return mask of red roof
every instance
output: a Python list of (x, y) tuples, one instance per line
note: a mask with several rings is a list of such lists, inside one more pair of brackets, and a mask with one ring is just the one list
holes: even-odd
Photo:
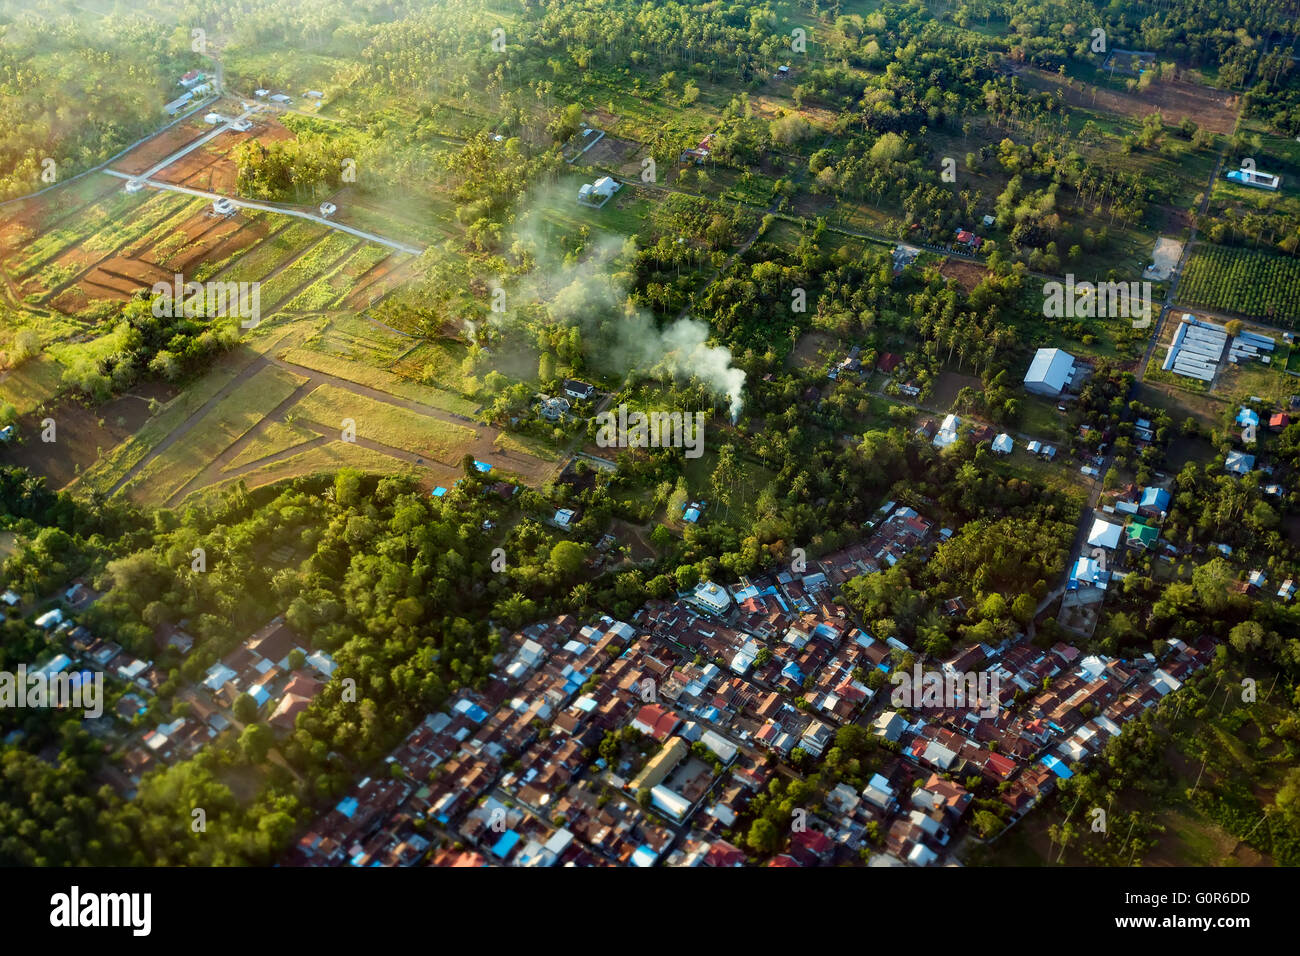
[(1015, 762), (1009, 758), (1000, 754), (994, 753), (989, 755), (986, 761), (986, 766), (1005, 779), (1015, 770), (1016, 766)]
[(821, 831), (811, 829), (793, 834), (791, 841), (791, 846), (806, 849), (820, 856), (824, 856), (830, 853), (833, 848), (833, 842)]
[(801, 867), (797, 860), (787, 854), (781, 854), (770, 860), (767, 865), (769, 867), (793, 867), (797, 868)]
[(719, 840), (711, 845), (705, 859), (705, 864), (714, 867), (734, 867), (743, 865), (745, 861), (745, 854), (735, 846), (723, 840)]
[(1285, 413), (1277, 413), (1272, 416), (1269, 421), (1270, 427), (1278, 428), (1285, 427), (1289, 424), (1289, 415)]
[(666, 739), (680, 722), (680, 718), (656, 704), (647, 704), (638, 712), (635, 722), (643, 727), (644, 731), (658, 740)]

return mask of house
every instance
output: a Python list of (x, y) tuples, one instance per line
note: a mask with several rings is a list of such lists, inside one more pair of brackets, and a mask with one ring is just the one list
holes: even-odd
[(597, 207), (603, 206), (622, 186), (606, 175), (590, 184), (585, 184), (579, 189), (578, 202), (582, 204)]
[(1138, 512), (1146, 517), (1161, 517), (1168, 511), (1171, 501), (1171, 494), (1167, 489), (1150, 486), (1142, 489), (1138, 504)]
[(725, 587), (706, 581), (698, 584), (692, 593), (692, 600), (698, 605), (704, 609), (720, 615), (726, 612), (731, 603), (731, 596)]
[(983, 240), (972, 232), (964, 229), (960, 229), (956, 231), (956, 240), (958, 244), (964, 245), (969, 249), (974, 250), (978, 250), (982, 244)]
[(1002, 454), (1010, 454), (1014, 447), (1014, 443), (1010, 436), (1005, 433), (1001, 433), (993, 440), (992, 449), (995, 453)]
[(1276, 595), (1284, 601), (1290, 601), (1296, 593), (1297, 587), (1293, 579), (1287, 578), (1282, 584)]
[(1121, 525), (1115, 524), (1099, 517), (1095, 519), (1086, 543), (1091, 547), (1101, 547), (1113, 550), (1118, 547), (1123, 529)]
[(574, 511), (570, 509), (559, 509), (555, 514), (553, 520), (555, 524), (561, 528), (568, 528), (576, 515)]
[(1281, 177), (1276, 174), (1272, 174), (1243, 166), (1239, 169), (1227, 171), (1226, 178), (1235, 183), (1251, 187), (1264, 189), (1272, 191), (1279, 189)]
[(566, 379), (563, 383), (563, 388), (566, 394), (573, 399), (582, 400), (588, 399), (595, 391), (595, 386), (578, 380)]
[(194, 94), (191, 92), (187, 92), (176, 99), (168, 103), (164, 107), (165, 111), (170, 115), (176, 115), (190, 102)]
[(183, 75), (180, 79), (178, 84), (186, 89), (190, 89), (202, 81), (205, 77), (203, 73), (197, 70), (191, 70)]
[(282, 105), (291, 103), (291, 97), (281, 93), (272, 95), (269, 97), (271, 101), (282, 104)]
[(1240, 408), (1235, 420), (1237, 424), (1246, 427), (1253, 428), (1258, 426), (1260, 422), (1260, 417), (1257, 411), (1244, 406)]
[(542, 418), (548, 421), (554, 422), (563, 420), (570, 411), (571, 406), (568, 400), (562, 397), (553, 397), (543, 395), (539, 407), (539, 413)]
[(1256, 457), (1235, 450), (1229, 452), (1225, 459), (1225, 469), (1232, 474), (1241, 475), (1246, 475), (1254, 468)]
[(1073, 376), (1075, 361), (1073, 356), (1058, 348), (1042, 348), (1037, 351), (1024, 379), (1024, 386), (1030, 392), (1048, 397), (1057, 397), (1069, 384)]
[(1136, 522), (1132, 522), (1126, 527), (1127, 545), (1147, 549), (1153, 547), (1158, 539), (1159, 533), (1155, 527)]
[(1269, 427), (1271, 430), (1278, 431), (1285, 429), (1290, 423), (1290, 418), (1288, 414), (1283, 412), (1279, 412), (1272, 415), (1269, 420)]
[(932, 440), (933, 445), (940, 448), (945, 448), (955, 443), (958, 438), (958, 429), (960, 425), (960, 418), (954, 414), (949, 413), (944, 419), (938, 431)]
[(984, 215), (982, 218), (982, 225), (988, 228), (995, 226), (996, 221), (995, 217), (991, 215)]
[(1082, 555), (1076, 562), (1069, 579), (1068, 588), (1073, 591), (1081, 586), (1098, 588), (1102, 590), (1106, 589), (1111, 577), (1109, 572), (1102, 570), (1100, 563), (1093, 558)]
[(703, 511), (707, 506), (707, 502), (700, 502), (692, 501), (683, 508), (683, 521), (688, 523), (697, 524), (702, 516)]
[(886, 351), (878, 356), (876, 364), (877, 369), (886, 373), (891, 373), (901, 364), (902, 360), (900, 356)]

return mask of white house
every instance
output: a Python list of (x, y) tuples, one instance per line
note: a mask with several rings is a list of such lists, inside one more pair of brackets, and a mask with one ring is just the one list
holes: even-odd
[(1038, 350), (1024, 378), (1025, 388), (1031, 392), (1049, 397), (1057, 397), (1070, 381), (1074, 370), (1075, 357), (1060, 349), (1053, 348)]
[(1090, 547), (1101, 547), (1114, 550), (1119, 546), (1123, 530), (1121, 525), (1112, 523), (1101, 518), (1096, 518), (1089, 535), (1087, 542)]
[(602, 205), (618, 191), (620, 185), (609, 177), (605, 176), (598, 179), (592, 184), (585, 184), (580, 188), (578, 198), (579, 202), (590, 205), (598, 206)]
[(945, 417), (939, 430), (932, 440), (933, 445), (940, 448), (945, 448), (956, 442), (958, 437), (958, 429), (960, 425), (960, 417), (950, 413)]

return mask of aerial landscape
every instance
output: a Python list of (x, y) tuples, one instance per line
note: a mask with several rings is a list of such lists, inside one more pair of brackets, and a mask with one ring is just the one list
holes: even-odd
[(515, 868), (1272, 868), (1300, 860), (1300, 0), (230, 0), (0, 0), (0, 517), (0, 866), (280, 868)]

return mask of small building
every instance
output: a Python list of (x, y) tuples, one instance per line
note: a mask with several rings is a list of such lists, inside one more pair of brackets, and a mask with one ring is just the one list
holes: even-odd
[(553, 397), (543, 395), (539, 407), (539, 414), (545, 420), (553, 422), (561, 421), (569, 414), (571, 406), (567, 398), (561, 397)]
[(167, 113), (174, 116), (181, 112), (186, 105), (190, 102), (194, 94), (191, 92), (186, 92), (176, 99), (166, 104), (164, 108)]
[(1167, 489), (1150, 486), (1142, 489), (1141, 495), (1138, 504), (1138, 511), (1146, 517), (1158, 517), (1167, 513), (1171, 502), (1171, 494)]
[(576, 514), (572, 509), (561, 509), (556, 511), (553, 520), (556, 525), (562, 528), (568, 528), (575, 518)]
[(958, 429), (960, 425), (960, 418), (954, 414), (949, 413), (944, 419), (938, 431), (932, 440), (933, 445), (940, 448), (945, 448), (955, 443), (958, 438)]
[(1238, 475), (1246, 475), (1254, 468), (1256, 457), (1235, 450), (1229, 452), (1225, 459), (1225, 469), (1230, 473)]
[(1057, 397), (1070, 384), (1074, 371), (1075, 360), (1072, 355), (1058, 348), (1044, 349), (1037, 351), (1024, 379), (1024, 386), (1030, 392), (1048, 397)]
[(1000, 433), (994, 440), (992, 444), (992, 450), (998, 454), (1009, 454), (1013, 451), (1014, 443), (1010, 436), (1005, 433)]
[(0, 442), (8, 443), (13, 439), (16, 433), (15, 426), (11, 424), (0, 428)]
[(214, 201), (212, 208), (215, 215), (229, 215), (235, 212), (235, 207), (233, 201), (228, 198), (223, 197)]
[(1276, 595), (1284, 601), (1290, 601), (1295, 595), (1297, 588), (1296, 584), (1293, 579), (1288, 578), (1282, 583)]
[(731, 597), (726, 588), (708, 581), (704, 581), (697, 585), (692, 594), (692, 600), (701, 607), (716, 614), (724, 614), (728, 609), (731, 603)]
[(1149, 549), (1153, 547), (1158, 539), (1158, 531), (1155, 527), (1136, 522), (1128, 524), (1126, 531), (1127, 535), (1127, 542), (1129, 546)]
[(571, 398), (579, 400), (587, 400), (595, 391), (595, 386), (578, 380), (566, 379), (563, 383), (563, 388), (566, 394)]
[(334, 215), (337, 211), (337, 206), (331, 202), (323, 202), (319, 207), (321, 217), (328, 218)]
[(1243, 166), (1238, 169), (1227, 172), (1226, 178), (1237, 184), (1274, 191), (1279, 190), (1281, 178), (1278, 174), (1273, 174)]
[(579, 203), (596, 207), (603, 206), (622, 186), (606, 175), (591, 184), (585, 184), (579, 189), (578, 199)]

